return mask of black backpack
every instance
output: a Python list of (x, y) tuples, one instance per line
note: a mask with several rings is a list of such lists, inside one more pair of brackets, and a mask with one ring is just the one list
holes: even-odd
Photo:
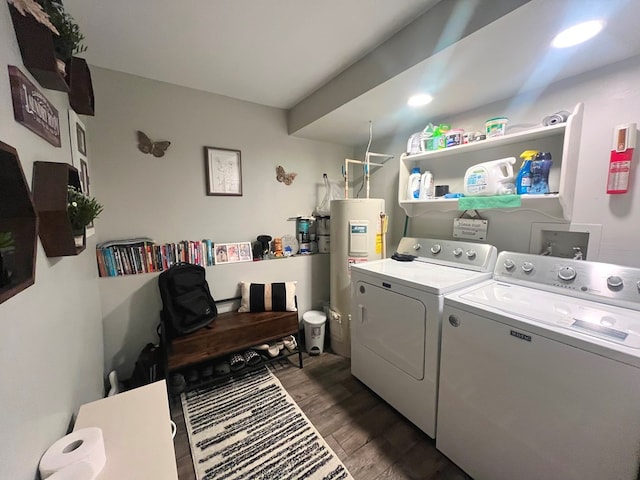
[(152, 383), (160, 378), (164, 378), (162, 367), (162, 361), (160, 348), (152, 343), (148, 343), (142, 350), (137, 358), (131, 378), (125, 381), (124, 384), (127, 390), (135, 388)]
[(164, 334), (169, 339), (190, 333), (208, 325), (217, 317), (217, 308), (215, 302), (210, 293), (209, 287), (205, 277), (205, 270), (202, 266), (186, 263), (177, 263), (159, 275), (159, 288), (163, 307), (161, 315), (165, 330)]

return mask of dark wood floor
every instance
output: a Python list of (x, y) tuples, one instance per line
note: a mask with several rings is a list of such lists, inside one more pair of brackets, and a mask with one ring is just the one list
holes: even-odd
[[(417, 428), (350, 374), (350, 360), (330, 353), (315, 357), (306, 357), (303, 370), (290, 363), (272, 366), (272, 370), (290, 394), (344, 464), (356, 480), (470, 480), (466, 475), (435, 448), (435, 442)], [(175, 439), (176, 458), (180, 480), (195, 480), (194, 472), (180, 401), (173, 403), (171, 412), (178, 429)]]

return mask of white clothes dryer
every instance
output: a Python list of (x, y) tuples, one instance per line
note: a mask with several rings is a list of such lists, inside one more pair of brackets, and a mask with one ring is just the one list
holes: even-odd
[(640, 452), (640, 269), (607, 264), (508, 252), (500, 252), (492, 280), (445, 296), (441, 356), (437, 448), (476, 480), (599, 479), (634, 480), (638, 478)]
[(491, 245), (447, 240), (405, 237), (400, 242), (395, 257), (414, 257), (413, 261), (399, 261), (392, 258), (352, 265), (350, 273), (351, 322), (351, 372), (355, 376), (429, 436), (435, 439), (440, 337), (444, 294), (489, 279), (497, 257), (497, 249)]

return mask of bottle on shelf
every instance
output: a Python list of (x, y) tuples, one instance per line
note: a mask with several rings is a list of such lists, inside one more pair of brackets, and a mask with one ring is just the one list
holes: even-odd
[(530, 193), (531, 185), (531, 163), (535, 155), (539, 153), (537, 150), (525, 150), (520, 156), (523, 160), (522, 164), (517, 176), (516, 183), (516, 194), (526, 194)]
[(421, 173), (419, 167), (414, 167), (411, 172), (409, 176), (407, 188), (407, 200), (419, 199), (420, 189), (420, 185)]
[(421, 176), (420, 181), (420, 188), (419, 199), (429, 199), (434, 197), (434, 189), (435, 191), (433, 174), (429, 171), (425, 171)]
[(550, 152), (538, 152), (533, 159), (531, 163), (531, 188), (529, 193), (536, 194), (544, 194), (550, 191), (548, 182), (549, 172), (553, 163)]

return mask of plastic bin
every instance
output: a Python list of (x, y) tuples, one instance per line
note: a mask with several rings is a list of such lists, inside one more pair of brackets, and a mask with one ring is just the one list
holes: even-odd
[(305, 343), (307, 352), (311, 355), (319, 355), (323, 353), (326, 317), (325, 312), (312, 310), (303, 314), (303, 318), (305, 337)]

